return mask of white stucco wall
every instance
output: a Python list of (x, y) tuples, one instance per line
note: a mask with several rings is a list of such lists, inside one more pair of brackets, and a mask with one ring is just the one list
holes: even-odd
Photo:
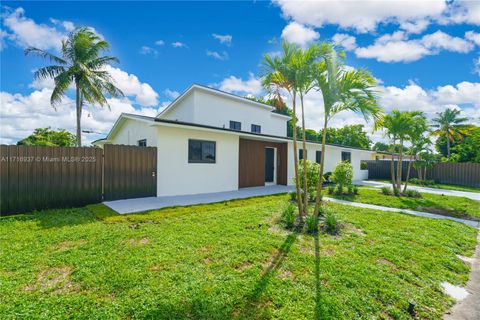
[[(351, 149), (327, 145), (325, 149), (325, 165), (324, 172), (329, 172), (333, 171), (335, 167), (341, 160), (341, 152), (344, 151), (351, 152), (351, 162), (354, 173), (353, 181), (364, 179), (366, 173), (360, 169), (360, 162), (363, 160), (370, 160), (372, 152), (363, 150)], [(294, 169), (293, 142), (288, 142), (288, 157), (289, 161), (288, 172), (288, 183), (293, 185)], [(316, 150), (321, 151), (321, 144), (307, 143), (307, 159), (312, 162), (316, 162)], [(300, 140), (298, 144), (299, 149), (303, 148)]]
[[(192, 129), (158, 126), (158, 160), (157, 171), (158, 175), (157, 188), (157, 196), (183, 195), (225, 191), (238, 190), (238, 164), (239, 136), (222, 132), (218, 133)], [(188, 163), (188, 139), (210, 140), (216, 142), (216, 163)]]
[(195, 95), (195, 91), (193, 91), (184, 97), (177, 107), (170, 110), (166, 113), (159, 118), (176, 121), (176, 120), (186, 122), (194, 122), (194, 113)]
[(123, 124), (117, 129), (117, 132), (110, 143), (113, 144), (138, 145), (138, 140), (147, 139), (147, 146), (157, 146), (157, 130), (148, 123), (142, 121), (131, 119), (125, 119)]

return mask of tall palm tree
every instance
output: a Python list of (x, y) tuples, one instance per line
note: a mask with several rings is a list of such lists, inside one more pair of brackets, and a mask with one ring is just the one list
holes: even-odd
[(303, 209), (303, 214), (308, 215), (308, 200), (307, 183), (308, 185), (307, 176), (308, 178), (306, 155), (306, 134), (305, 121), (304, 98), (307, 93), (314, 87), (314, 73), (315, 61), (318, 56), (318, 45), (313, 45), (306, 49), (298, 49), (295, 53), (292, 63), (296, 77), (295, 82), (296, 90), (299, 94), (301, 109), (301, 117), (302, 121), (301, 125), (302, 135), (302, 147), (304, 154), (304, 160), (302, 161), (303, 167), (303, 194), (304, 198)]
[(428, 126), (426, 117), (423, 112), (411, 118), (412, 120), (412, 124), (409, 131), (407, 135), (408, 140), (411, 145), (408, 151), (410, 158), (408, 165), (406, 176), (405, 183), (403, 191), (405, 193), (407, 189), (408, 183), (413, 162), (416, 160), (418, 155), (422, 152), (426, 151), (428, 147), (431, 143), (430, 139), (424, 135), (428, 130)]
[(375, 90), (376, 82), (372, 75), (367, 71), (363, 69), (355, 70), (351, 70), (345, 67), (343, 62), (344, 54), (340, 52), (331, 44), (325, 42), (319, 45), (319, 55), (323, 59), (316, 64), (315, 77), (315, 84), (317, 89), (321, 91), (324, 102), (324, 124), (322, 138), (321, 160), (315, 205), (314, 214), (318, 216), (321, 201), (323, 182), (323, 177), (325, 154), (326, 135), (329, 121), (337, 114), (345, 110), (361, 113), (367, 121), (372, 117), (376, 123), (382, 113), (381, 109), (377, 106), (376, 92)]
[(437, 113), (438, 117), (433, 119), (434, 124), (432, 126), (438, 130), (433, 131), (432, 135), (444, 137), (446, 139), (447, 147), (447, 158), (451, 158), (450, 144), (456, 139), (461, 138), (462, 134), (462, 130), (461, 130), (468, 118), (459, 118), (460, 110), (448, 108), (443, 112)]
[(113, 62), (118, 62), (117, 58), (110, 56), (101, 56), (100, 53), (109, 49), (109, 44), (90, 29), (86, 27), (82, 27), (71, 32), (66, 39), (62, 40), (61, 51), (61, 57), (55, 55), (34, 47), (30, 47), (25, 50), (26, 55), (33, 54), (47, 59), (56, 64), (40, 68), (34, 72), (34, 77), (37, 79), (54, 78), (55, 85), (50, 100), (53, 107), (56, 108), (60, 103), (69, 87), (73, 83), (75, 87), (76, 103), (77, 146), (81, 147), (81, 118), (84, 101), (93, 104), (97, 103), (101, 106), (109, 106), (107, 99), (104, 95), (109, 95), (115, 97), (123, 96), (122, 91), (115, 86), (109, 73), (105, 70), (105, 66)]
[(277, 99), (281, 99), (279, 88), (286, 91), (291, 95), (292, 101), (292, 112), (293, 142), (294, 164), (296, 195), (297, 204), (300, 216), (303, 212), (299, 180), (298, 159), (297, 132), (296, 103), (297, 94), (296, 73), (293, 64), (293, 60), (298, 49), (297, 49), (295, 45), (283, 41), (282, 46), (282, 55), (273, 57), (269, 55), (265, 55), (262, 64), (263, 73), (262, 78), (262, 85), (271, 93), (277, 96)]

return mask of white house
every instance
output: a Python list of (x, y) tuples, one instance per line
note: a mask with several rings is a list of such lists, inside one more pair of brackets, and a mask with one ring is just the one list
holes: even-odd
[[(131, 114), (122, 114), (116, 122), (106, 138), (94, 142), (98, 147), (107, 144), (119, 144), (157, 147), (157, 196), (182, 195), (237, 190), (239, 188), (277, 184), (293, 184), (293, 140), (287, 136), (287, 122), (290, 117), (274, 112), (274, 107), (214, 89), (198, 85), (193, 85), (155, 117), (150, 117)], [(342, 160), (350, 159), (354, 170), (354, 180), (365, 179), (367, 172), (360, 168), (360, 161), (372, 159), (373, 151), (327, 144), (325, 158), (325, 172), (332, 171), (335, 165)], [(306, 156), (308, 160), (319, 162), (321, 146), (318, 142), (308, 142), (306, 153), (299, 149), (299, 158)]]

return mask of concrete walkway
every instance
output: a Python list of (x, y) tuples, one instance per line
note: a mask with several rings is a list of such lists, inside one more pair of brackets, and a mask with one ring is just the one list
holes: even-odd
[[(422, 192), (436, 194), (442, 194), (448, 196), (454, 196), (465, 197), (473, 200), (480, 201), (480, 193), (459, 191), (444, 189), (432, 188), (409, 185), (408, 188)], [(358, 181), (354, 184), (379, 188), (386, 186), (391, 188), (391, 184), (377, 181), (365, 180), (361, 181)]]
[(458, 222), (477, 228), (480, 226), (480, 222), (452, 217), (424, 212), (416, 211), (408, 209), (404, 209), (375, 205), (356, 202), (347, 201), (328, 197), (324, 197), (324, 199), (330, 202), (342, 204), (356, 207), (365, 208), (384, 211), (404, 213), (416, 216), (437, 219), (441, 219), (450, 220)]
[(480, 232), (477, 237), (477, 244), (475, 254), (472, 260), (471, 265), (471, 271), (468, 283), (466, 289), (469, 294), (465, 299), (457, 303), (444, 317), (445, 320), (476, 320), (480, 319)]
[(270, 195), (291, 192), (295, 187), (280, 185), (271, 185), (273, 186), (243, 188), (238, 190), (223, 192), (188, 195), (177, 196), (151, 197), (130, 199), (109, 201), (103, 203), (120, 214), (133, 213), (168, 207), (185, 206), (200, 204), (205, 204), (226, 201), (236, 199), (241, 199), (253, 197)]

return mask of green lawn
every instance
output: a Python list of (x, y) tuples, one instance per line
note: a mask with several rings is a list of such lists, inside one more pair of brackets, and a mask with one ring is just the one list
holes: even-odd
[(419, 319), (439, 319), (454, 301), (441, 293), (440, 286), (442, 280), (465, 286), (470, 270), (455, 254), (473, 255), (477, 230), (456, 222), (435, 220), (394, 213), (331, 205), (345, 226), (340, 236), (322, 235), (318, 237), (285, 231), (277, 222), (279, 214), (286, 204), (285, 195), (182, 208), (175, 208), (119, 217), (102, 205), (76, 209), (43, 211), (35, 214), (0, 218), (0, 318), (57, 319), (65, 318), (130, 319), (315, 319), (411, 319), (407, 311), (409, 301), (415, 301)]
[(447, 196), (436, 194), (422, 193), (422, 198), (399, 197), (386, 195), (382, 194), (380, 189), (376, 188), (359, 187), (359, 195), (328, 195), (326, 196), (344, 200), (398, 208), (407, 209), (440, 214), (469, 219), (480, 220), (480, 202), (468, 198), (451, 196)]
[[(447, 184), (432, 184), (434, 185), (424, 186), (430, 188), (444, 189), (460, 191), (469, 192), (473, 192), (480, 193), (480, 188), (474, 187), (463, 186)], [(391, 184), (391, 180), (374, 179), (370, 179), (368, 180), (374, 181), (378, 181), (387, 183)], [(418, 186), (417, 184), (413, 184), (409, 181), (409, 185), (414, 185)]]

